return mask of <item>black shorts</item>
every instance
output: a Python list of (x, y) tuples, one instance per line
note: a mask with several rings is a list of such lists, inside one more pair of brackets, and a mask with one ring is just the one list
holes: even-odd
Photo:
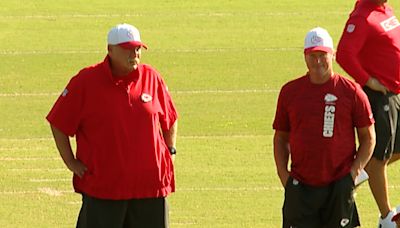
[(373, 155), (376, 159), (381, 160), (385, 160), (390, 158), (393, 153), (400, 153), (400, 120), (399, 116), (400, 108), (400, 96), (392, 93), (387, 93), (385, 96), (382, 92), (375, 91), (367, 87), (363, 88), (369, 99), (375, 121), (376, 143)]
[(285, 191), (285, 198), (283, 208), (283, 228), (334, 228), (343, 227), (350, 228), (360, 226), (358, 214), (353, 194), (354, 190), (354, 183), (350, 173), (344, 177), (325, 187), (314, 187), (306, 185), (289, 176), (289, 178), (286, 184)]
[(134, 199), (130, 200), (107, 200), (95, 198), (82, 194), (82, 204), (77, 223), (77, 228), (107, 228), (111, 227), (116, 228), (131, 228), (135, 227), (158, 228), (168, 228), (168, 206), (165, 198)]

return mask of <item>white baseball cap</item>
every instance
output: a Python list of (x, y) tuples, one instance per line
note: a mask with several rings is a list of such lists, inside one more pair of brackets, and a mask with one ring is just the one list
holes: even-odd
[(316, 27), (308, 32), (305, 38), (304, 45), (304, 53), (307, 54), (312, 51), (323, 51), (329, 53), (333, 53), (333, 41), (327, 30), (324, 29), (320, 27)]
[(119, 24), (114, 27), (109, 31), (108, 36), (108, 44), (113, 45), (118, 45), (126, 49), (130, 49), (135, 48), (139, 46), (143, 47), (147, 49), (147, 45), (141, 42), (139, 30), (135, 27), (131, 25), (127, 24), (123, 23), (125, 24)]

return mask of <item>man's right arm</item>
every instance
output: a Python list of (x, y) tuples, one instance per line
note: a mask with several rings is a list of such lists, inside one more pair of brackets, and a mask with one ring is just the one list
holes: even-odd
[(364, 47), (368, 37), (368, 32), (371, 26), (367, 23), (366, 19), (360, 16), (352, 17), (348, 20), (346, 24), (339, 42), (337, 47), (336, 58), (337, 63), (352, 77), (362, 86), (367, 86), (374, 90), (382, 91), (382, 85), (371, 75), (366, 71), (364, 66), (362, 65), (359, 57)]
[(289, 177), (288, 165), (290, 149), (289, 144), (289, 132), (287, 132), (276, 130), (274, 136), (274, 157), (278, 175), (283, 186), (285, 187), (287, 181)]
[(70, 141), (68, 136), (58, 129), (52, 125), (51, 124), (51, 128), (56, 145), (59, 152), (65, 164), (68, 168), (70, 170), (81, 178), (82, 178), (84, 174), (87, 169), (85, 165), (83, 163), (76, 159), (72, 151)]

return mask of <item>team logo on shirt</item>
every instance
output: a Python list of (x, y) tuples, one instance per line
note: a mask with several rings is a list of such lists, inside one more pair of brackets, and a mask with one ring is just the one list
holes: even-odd
[(336, 107), (335, 107), (337, 99), (339, 99), (334, 95), (329, 93), (327, 94), (326, 94), (324, 98), (325, 102), (324, 118), (323, 129), (323, 136), (328, 138), (333, 137), (334, 129), (334, 125), (335, 113)]
[(356, 28), (355, 24), (348, 24), (347, 28), (346, 29), (347, 32), (350, 33), (354, 32), (355, 28)]
[(146, 93), (143, 93), (141, 96), (141, 100), (145, 103), (152, 101), (152, 96)]
[(394, 16), (391, 17), (385, 20), (380, 23), (381, 26), (384, 30), (386, 32), (390, 31), (398, 27), (399, 25), (400, 27), (400, 23), (398, 19)]

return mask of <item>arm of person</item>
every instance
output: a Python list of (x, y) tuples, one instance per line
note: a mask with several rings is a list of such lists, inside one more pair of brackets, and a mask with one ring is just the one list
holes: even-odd
[(51, 128), (56, 145), (59, 152), (64, 162), (68, 169), (81, 178), (82, 178), (84, 174), (87, 169), (85, 165), (83, 163), (76, 159), (72, 151), (70, 141), (68, 136), (58, 129), (52, 125), (51, 124)]
[(368, 80), (365, 85), (372, 89), (373, 90), (381, 92), (386, 95), (387, 92), (389, 92), (388, 88), (387, 88), (383, 85), (375, 78), (372, 75)]
[(359, 57), (361, 53), (368, 38), (368, 31), (371, 27), (365, 19), (361, 17), (352, 17), (348, 21), (338, 44), (336, 55), (336, 60), (339, 65), (352, 77), (362, 86), (367, 86), (373, 90), (381, 92), (385, 94), (387, 93), (388, 89), (379, 82), (374, 76), (369, 74), (365, 69), (361, 62)]
[(290, 149), (289, 144), (289, 132), (282, 131), (276, 130), (274, 136), (274, 156), (277, 172), (281, 182), (284, 188), (289, 177), (289, 174), (288, 165)]
[(357, 133), (359, 144), (358, 150), (356, 154), (356, 159), (355, 159), (351, 168), (351, 174), (353, 178), (354, 181), (356, 177), (360, 172), (367, 164), (371, 157), (375, 146), (375, 141), (376, 139), (374, 126), (373, 124), (369, 126), (361, 128), (357, 128)]
[[(166, 143), (168, 147), (176, 147), (177, 130), (178, 128), (178, 121), (176, 120), (174, 124), (171, 126), (169, 130), (163, 131), (163, 135), (165, 142)], [(175, 158), (175, 155), (172, 155), (172, 159), (174, 162)]]

